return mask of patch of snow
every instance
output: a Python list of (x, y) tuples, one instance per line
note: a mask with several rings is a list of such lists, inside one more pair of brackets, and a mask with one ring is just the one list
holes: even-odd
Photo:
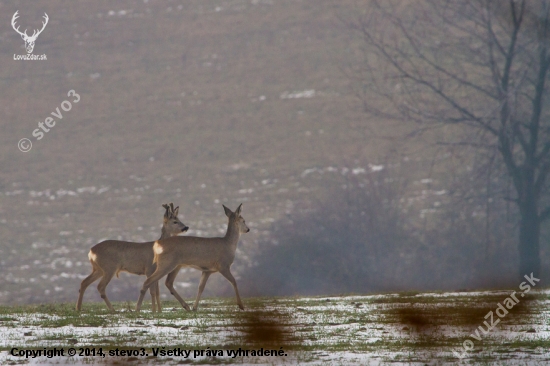
[(298, 91), (289, 92), (287, 91), (283, 92), (280, 96), (280, 99), (292, 99), (309, 98), (314, 98), (316, 93), (314, 89), (308, 89), (310, 90)]

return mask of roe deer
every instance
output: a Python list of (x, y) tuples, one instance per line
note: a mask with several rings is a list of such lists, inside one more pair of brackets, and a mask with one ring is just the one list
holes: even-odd
[(201, 270), (202, 274), (193, 310), (197, 310), (200, 297), (211, 273), (220, 272), (232, 285), (236, 294), (237, 303), (240, 309), (245, 310), (239, 295), (236, 281), (230, 271), (230, 267), (233, 262), (240, 235), (250, 231), (241, 215), (242, 203), (234, 213), (224, 205), (225, 214), (228, 218), (228, 228), (225, 236), (212, 238), (190, 237), (174, 237), (156, 241), (153, 247), (154, 255), (154, 261), (157, 266), (156, 270), (144, 283), (135, 309), (139, 312), (146, 290), (164, 276), (168, 275), (165, 282), (168, 289), (186, 310), (191, 310), (174, 288), (173, 283), (181, 267), (187, 266)]
[[(106, 240), (92, 247), (89, 252), (88, 256), (92, 266), (92, 273), (82, 281), (79, 292), (79, 297), (76, 306), (76, 310), (80, 311), (85, 290), (92, 283), (101, 277), (102, 278), (97, 287), (100, 294), (109, 309), (114, 313), (114, 310), (106, 295), (106, 287), (116, 273), (117, 277), (121, 271), (125, 271), (134, 274), (150, 276), (155, 271), (156, 266), (153, 262), (154, 255), (153, 250), (153, 242), (138, 243), (114, 240)], [(188, 230), (188, 227), (177, 218), (179, 206), (175, 210), (171, 202), (170, 205), (162, 204), (166, 211), (164, 215), (161, 239), (167, 238)], [(152, 311), (155, 312), (155, 298), (160, 312), (161, 310), (158, 282), (152, 285), (150, 291), (152, 299)]]

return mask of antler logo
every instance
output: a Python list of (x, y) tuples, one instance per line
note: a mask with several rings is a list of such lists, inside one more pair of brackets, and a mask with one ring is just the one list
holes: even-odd
[(11, 24), (14, 30), (19, 34), (20, 34), (25, 43), (25, 47), (28, 54), (32, 53), (34, 48), (36, 39), (42, 32), (46, 26), (50, 17), (46, 14), (42, 17), (46, 20), (42, 22), (43, 25), (41, 30), (34, 30), (32, 36), (27, 36), (27, 29), (23, 32), (19, 31), (19, 25), (16, 29), (16, 19), (19, 18), (18, 11), (16, 11), (12, 18)]

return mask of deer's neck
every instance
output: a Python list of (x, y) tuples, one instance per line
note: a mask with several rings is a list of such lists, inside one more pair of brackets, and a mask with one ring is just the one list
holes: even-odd
[(170, 236), (170, 235), (167, 231), (164, 225), (162, 228), (161, 235), (159, 240), (167, 238), (171, 237)]
[(225, 237), (226, 241), (231, 245), (232, 245), (236, 246), (240, 236), (240, 233), (236, 224), (232, 222), (229, 222), (227, 231)]

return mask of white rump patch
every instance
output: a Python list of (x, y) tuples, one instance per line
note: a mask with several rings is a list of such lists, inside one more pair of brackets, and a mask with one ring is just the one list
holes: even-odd
[(88, 254), (88, 258), (92, 261), (95, 262), (97, 258), (97, 255), (95, 254), (90, 250)]
[(160, 255), (163, 251), (163, 249), (159, 243), (157, 242), (156, 241), (153, 247), (154, 253), (158, 255)]

